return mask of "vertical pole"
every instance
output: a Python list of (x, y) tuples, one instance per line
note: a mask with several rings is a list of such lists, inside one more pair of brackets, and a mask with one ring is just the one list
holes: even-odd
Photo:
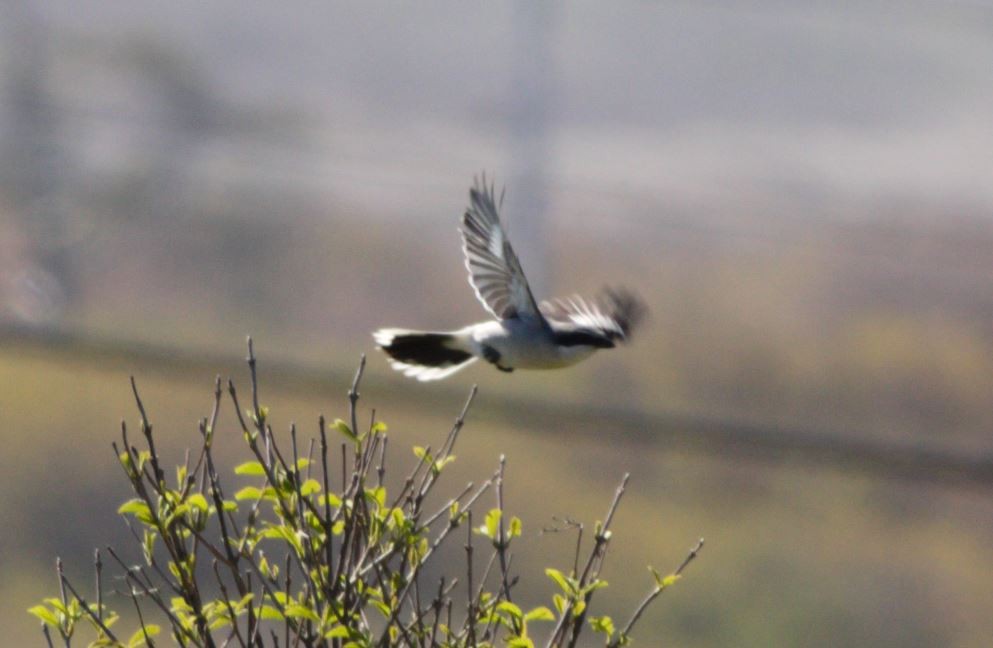
[(547, 241), (548, 182), (546, 177), (550, 154), (549, 138), (551, 109), (554, 87), (551, 37), (555, 8), (555, 3), (519, 0), (514, 4), (513, 23), (514, 40), (510, 122), (511, 150), (506, 211), (512, 239), (534, 292), (539, 296), (546, 294), (549, 288), (549, 248)]

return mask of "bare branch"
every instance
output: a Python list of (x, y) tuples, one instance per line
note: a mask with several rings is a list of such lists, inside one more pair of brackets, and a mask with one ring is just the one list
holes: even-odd
[(60, 562), (60, 581), (72, 594), (75, 599), (79, 602), (82, 609), (112, 641), (118, 641), (113, 632), (106, 626), (101, 618), (94, 612), (86, 601), (75, 589), (61, 570), (61, 560)]
[[(650, 593), (645, 597), (636, 609), (625, 626), (609, 644), (609, 648), (615, 648), (621, 645), (624, 640), (629, 637), (633, 628), (649, 605), (670, 585), (664, 582), (662, 583), (657, 583)], [(696, 557), (704, 545), (704, 538), (700, 538), (695, 546), (691, 549), (689, 553), (673, 574), (677, 579), (683, 571)]]

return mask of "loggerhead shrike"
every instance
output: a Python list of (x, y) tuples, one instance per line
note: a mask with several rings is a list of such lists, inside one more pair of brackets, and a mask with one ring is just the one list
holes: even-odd
[(611, 348), (618, 342), (627, 342), (633, 328), (647, 311), (637, 296), (625, 290), (605, 289), (597, 299), (585, 300), (579, 296), (536, 303), (519, 262), (508, 240), (499, 216), (492, 185), (486, 187), (485, 179), (475, 181), (470, 193), (470, 204), (463, 216), (460, 231), (469, 280), (479, 301), (495, 319), (470, 325), (452, 332), (427, 332), (393, 328), (381, 329), (372, 334), (378, 346), (391, 357), (393, 368), (421, 381), (438, 380), (449, 376), (482, 357), (504, 373), (519, 369), (549, 369), (565, 367), (585, 359), (598, 349)]

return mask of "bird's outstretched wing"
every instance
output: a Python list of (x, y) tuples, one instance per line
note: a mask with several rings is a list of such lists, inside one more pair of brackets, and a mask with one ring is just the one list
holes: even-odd
[(607, 288), (596, 299), (588, 300), (579, 296), (543, 301), (540, 306), (540, 313), (555, 327), (570, 327), (596, 331), (612, 341), (626, 342), (630, 337), (632, 331), (643, 319), (647, 312), (647, 308), (637, 296), (628, 290)]
[(540, 317), (538, 308), (517, 257), (511, 246), (499, 216), (492, 185), (486, 187), (485, 178), (475, 180), (470, 193), (470, 204), (464, 214), (460, 229), (466, 266), (469, 272), (469, 280), (479, 300), (492, 315), (499, 319), (507, 319), (515, 317)]

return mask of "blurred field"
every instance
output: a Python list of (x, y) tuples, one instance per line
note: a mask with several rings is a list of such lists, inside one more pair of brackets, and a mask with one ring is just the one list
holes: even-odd
[[(394, 461), (411, 460), (408, 448), (440, 440), (474, 381), (481, 390), (450, 477), (452, 488), (489, 473), (501, 452), (509, 456), (509, 505), (524, 517), (529, 551), (514, 563), (525, 574), (569, 541), (536, 533), (556, 515), (596, 520), (624, 471), (634, 475), (620, 513), (604, 611), (628, 610), (649, 583), (645, 565), (672, 567), (701, 534), (708, 545), (683, 582), (650, 611), (640, 634), (643, 646), (989, 647), (993, 631), (993, 220), (993, 69), (992, 8), (981, 2), (854, 2), (825, 6), (756, 0), (739, 3), (439, 3), (417, 6), (232, 2), (75, 2), (14, 0), (0, 4), (0, 515), (0, 645), (38, 645), (42, 640), (24, 609), (55, 588), (53, 556), (65, 557), (73, 578), (83, 583), (93, 547), (128, 541), (114, 510), (126, 496), (110, 448), (122, 417), (135, 420), (126, 376), (137, 375), (163, 447), (178, 462), (208, 407), (215, 373), (244, 379), (244, 334), (256, 336), (265, 398), (281, 426), (339, 414), (357, 355), (371, 352), (363, 402), (390, 424)], [(435, 386), (404, 381), (371, 348), (370, 331), (383, 325), (452, 329), (484, 316), (466, 283), (455, 229), (472, 175), (484, 171), (506, 186), (509, 233), (539, 299), (623, 283), (643, 296), (653, 314), (632, 344), (562, 372), (502, 374), (480, 364)], [(241, 457), (230, 419), (221, 418), (227, 462)], [(525, 583), (534, 600), (551, 591), (541, 574)]]
[[(550, 595), (550, 585), (536, 568), (570, 542), (562, 536), (536, 534), (554, 516), (568, 515), (590, 522), (603, 514), (615, 484), (626, 470), (634, 474), (617, 522), (616, 546), (605, 575), (611, 584), (600, 609), (617, 614), (633, 605), (650, 581), (645, 564), (671, 569), (698, 535), (707, 537), (707, 549), (685, 579), (650, 612), (640, 635), (643, 645), (711, 646), (984, 646), (993, 632), (989, 603), (993, 596), (990, 518), (993, 513), (988, 491), (924, 486), (790, 464), (673, 450), (643, 437), (631, 441), (611, 431), (609, 420), (590, 420), (587, 426), (565, 430), (547, 423), (540, 428), (493, 403), (497, 395), (483, 390), (479, 400), (484, 417), (470, 416), (449, 481), (452, 488), (490, 473), (500, 452), (508, 455), (508, 502), (525, 520), (527, 546), (516, 558), (528, 600)], [(183, 446), (195, 440), (195, 421), (209, 409), (212, 369), (184, 373), (161, 363), (145, 366), (113, 359), (101, 363), (37, 349), (0, 347), (0, 406), (8, 432), (0, 466), (0, 514), (6, 525), (0, 548), (4, 608), (0, 614), (6, 645), (34, 645), (41, 637), (22, 607), (54, 590), (53, 557), (63, 556), (77, 582), (87, 577), (92, 548), (108, 543), (126, 547), (126, 531), (113, 510), (127, 496), (108, 443), (116, 438), (120, 417), (135, 420), (126, 377), (134, 371), (165, 453), (179, 462)], [(459, 398), (411, 397), (383, 381), (383, 368), (372, 367), (363, 402), (391, 425), (391, 464), (410, 465), (409, 447), (442, 439), (461, 403)], [(301, 382), (267, 372), (262, 344), (263, 401), (272, 407), (276, 424), (306, 424), (322, 411), (331, 417), (344, 411), (345, 368), (338, 379)], [(222, 411), (221, 448), (230, 463), (244, 456), (228, 408)], [(244, 385), (246, 372), (236, 365), (216, 368)]]

